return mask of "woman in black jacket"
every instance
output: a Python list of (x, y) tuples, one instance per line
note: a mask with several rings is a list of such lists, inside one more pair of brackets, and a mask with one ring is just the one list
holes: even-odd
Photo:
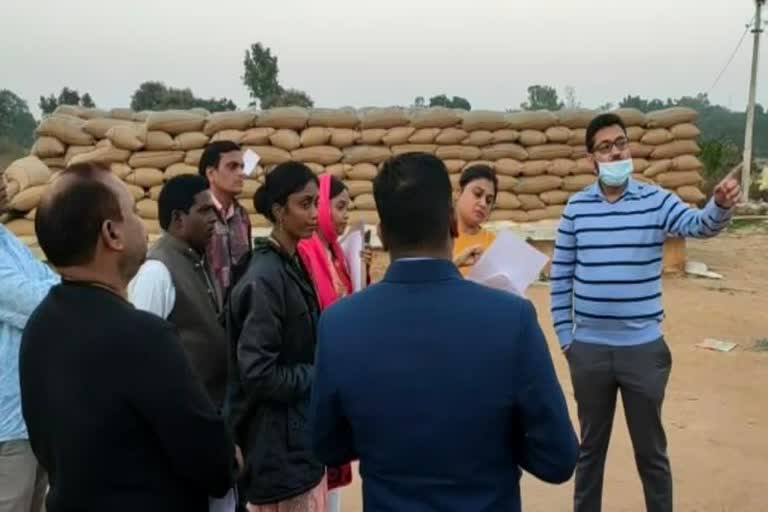
[(317, 225), (318, 180), (309, 168), (300, 163), (289, 162), (278, 166), (266, 176), (265, 184), (254, 195), (255, 209), (271, 221), (274, 227), (270, 237), (256, 240), (248, 268), (233, 290), (230, 303), (229, 324), (233, 342), (233, 360), (230, 411), (237, 442), (244, 454), (245, 466), (240, 489), (241, 498), (249, 512), (276, 512), (286, 510), (301, 512), (325, 512), (326, 486), (323, 466), (312, 456), (308, 430), (307, 413), (313, 369), (319, 307), (313, 286), (296, 250), (299, 240), (312, 237)]

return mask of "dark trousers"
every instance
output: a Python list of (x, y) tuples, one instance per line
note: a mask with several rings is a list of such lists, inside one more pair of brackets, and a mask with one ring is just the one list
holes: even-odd
[(575, 479), (574, 512), (601, 512), (605, 461), (611, 434), (616, 403), (617, 391), (621, 392), (628, 427), (634, 449), (636, 465), (641, 478), (648, 512), (672, 512), (672, 479), (667, 450), (667, 442), (661, 419), (662, 404), (671, 368), (671, 354), (664, 340), (660, 339), (654, 342), (635, 346), (617, 347), (575, 341), (566, 352), (578, 409), (581, 437), (581, 444)]

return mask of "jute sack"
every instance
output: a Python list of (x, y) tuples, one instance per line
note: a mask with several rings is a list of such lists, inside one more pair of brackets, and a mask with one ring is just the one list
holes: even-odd
[(324, 173), (325, 171), (325, 166), (321, 164), (313, 162), (306, 162), (305, 164), (314, 174), (319, 176), (319, 175)]
[(695, 204), (699, 204), (703, 202), (707, 197), (700, 191), (698, 187), (690, 185), (679, 187), (676, 191), (677, 195), (685, 202)]
[(509, 210), (513, 210), (520, 209), (522, 205), (516, 195), (512, 193), (504, 191), (498, 193), (495, 205), (497, 208)]
[(521, 176), (523, 169), (523, 164), (517, 160), (504, 158), (496, 161), (495, 164), (495, 169), (498, 174), (506, 175), (511, 176)]
[(133, 171), (131, 167), (124, 163), (112, 163), (110, 166), (111, 173), (120, 179), (123, 180), (129, 176)]
[(255, 122), (255, 127), (268, 127), (278, 129), (301, 130), (307, 125), (309, 118), (309, 114), (306, 109), (299, 107), (281, 107), (271, 109), (261, 112), (258, 118)]
[(309, 116), (308, 125), (311, 126), (335, 128), (352, 129), (357, 128), (360, 122), (357, 113), (353, 108), (331, 109), (322, 109), (318, 108), (311, 111)]
[(460, 173), (456, 173), (454, 174), (449, 174), (449, 179), (451, 183), (452, 188), (456, 191), (458, 191), (460, 187), (460, 183), (461, 175)]
[(150, 199), (143, 199), (137, 203), (136, 207), (140, 217), (143, 219), (149, 219), (154, 220), (158, 219), (158, 205), (157, 201)]
[(400, 126), (407, 126), (410, 122), (407, 112), (403, 109), (399, 108), (374, 108), (367, 111), (363, 114), (360, 122), (360, 126), (363, 130), (374, 129), (388, 129)]
[(555, 176), (564, 177), (571, 174), (575, 172), (576, 166), (576, 162), (572, 160), (560, 158), (552, 161), (550, 165), (546, 171), (546, 173)]
[(164, 112), (154, 112), (150, 113), (146, 121), (146, 126), (148, 131), (162, 131), (172, 135), (176, 135), (187, 132), (196, 132), (202, 130), (206, 122), (205, 117), (189, 111), (166, 111)]
[(241, 144), (245, 133), (244, 131), (236, 130), (223, 130), (213, 135), (210, 140), (211, 142), (224, 141), (229, 141), (233, 142), (237, 144)]
[(90, 152), (77, 154), (78, 155), (72, 157), (67, 163), (67, 165), (74, 165), (89, 162), (99, 162), (108, 164), (113, 163), (125, 163), (130, 158), (132, 153), (128, 150), (112, 147), (110, 142), (109, 146), (98, 147)]
[(594, 175), (596, 171), (595, 172), (595, 167), (593, 162), (586, 158), (582, 158), (576, 161), (576, 168), (573, 172), (574, 175), (584, 175), (582, 174)]
[(627, 128), (627, 138), (632, 142), (640, 142), (643, 138), (647, 132), (644, 128), (635, 126), (631, 126)]
[(459, 173), (463, 170), (467, 163), (465, 160), (448, 159), (443, 161), (443, 162), (447, 169), (449, 173)]
[(31, 237), (36, 236), (35, 227), (34, 221), (26, 219), (13, 219), (5, 224), (5, 227), (10, 231), (17, 237)]
[(198, 166), (204, 151), (202, 148), (198, 150), (191, 150), (186, 152), (184, 160), (184, 163), (197, 167)]
[(406, 126), (400, 126), (388, 130), (387, 134), (383, 137), (382, 141), (385, 145), (392, 146), (406, 144), (409, 138), (416, 130), (414, 127)]
[(680, 140), (695, 139), (699, 137), (701, 133), (698, 127), (697, 128), (694, 124), (686, 123), (676, 125), (671, 128), (671, 133), (675, 139)]
[(269, 137), (277, 131), (274, 128), (262, 127), (260, 128), (252, 128), (244, 131), (241, 140), (241, 144), (246, 145), (264, 146), (270, 143)]
[(500, 143), (482, 148), (481, 155), (483, 159), (493, 161), (505, 158), (509, 158), (521, 161), (527, 160), (530, 156), (523, 147), (513, 143)]
[(652, 159), (660, 159), (673, 158), (687, 154), (692, 155), (697, 155), (701, 152), (700, 148), (696, 142), (692, 140), (681, 140), (655, 147), (651, 155)]
[(80, 119), (63, 115), (50, 115), (42, 120), (36, 131), (38, 135), (54, 137), (68, 145), (79, 145), (83, 146), (96, 144), (94, 138), (83, 129), (84, 121)]
[(461, 142), (463, 145), (476, 146), (480, 147), (488, 145), (493, 142), (493, 132), (485, 130), (477, 130), (469, 133), (469, 135)]
[(546, 204), (540, 199), (538, 195), (530, 194), (518, 194), (518, 198), (521, 204), (522, 208), (526, 211), (528, 211), (546, 208)]
[(80, 113), (80, 117), (87, 120), (103, 118), (109, 118), (109, 112), (102, 109), (96, 108), (92, 108), (82, 107)]
[(380, 221), (377, 211), (361, 210), (356, 210), (349, 213), (349, 220), (350, 224), (354, 224), (360, 222), (364, 223), (366, 225), (378, 225)]
[(347, 174), (353, 167), (352, 165), (341, 163), (340, 163), (325, 167), (325, 172), (330, 174), (335, 177), (341, 179), (345, 179)]
[(360, 132), (354, 129), (340, 128), (331, 128), (330, 145), (343, 149), (355, 145), (360, 140), (361, 136)]
[(153, 187), (149, 190), (148, 195), (149, 198), (154, 201), (158, 201), (159, 199), (160, 193), (162, 192), (163, 186), (159, 185), (154, 187)]
[(653, 178), (659, 174), (669, 171), (672, 167), (672, 159), (665, 159), (663, 160), (651, 161), (649, 167), (643, 171), (644, 176), (649, 178)]
[(254, 202), (252, 198), (242, 198), (237, 201), (249, 215), (256, 214), (255, 206)]
[(676, 189), (688, 185), (698, 185), (701, 181), (701, 175), (696, 171), (675, 171), (671, 172), (662, 173), (656, 176), (654, 180), (658, 185), (668, 189)]
[(354, 204), (356, 209), (363, 210), (376, 210), (376, 205), (375, 200), (373, 195), (369, 193), (359, 195), (354, 198)]
[(550, 111), (530, 111), (511, 113), (505, 116), (509, 124), (510, 128), (520, 131), (527, 130), (532, 130), (543, 131), (558, 124), (559, 120), (557, 115), (551, 112)]
[(160, 131), (149, 131), (146, 138), (145, 149), (149, 151), (171, 151), (177, 148), (173, 137), (168, 133)]
[(209, 136), (202, 132), (191, 132), (185, 133), (176, 136), (174, 140), (174, 147), (179, 150), (188, 151), (198, 149), (203, 149), (209, 141)]
[(360, 163), (355, 165), (348, 171), (346, 173), (347, 178), (351, 180), (373, 180), (378, 173), (378, 169), (375, 165), (368, 163)]
[(534, 161), (528, 161), (523, 163), (521, 170), (522, 175), (528, 177), (533, 177), (543, 175), (547, 173), (551, 165), (551, 162), (546, 160), (538, 160)]
[(548, 205), (562, 205), (566, 204), (571, 194), (570, 192), (563, 190), (550, 190), (544, 192), (539, 195), (542, 201)]
[(493, 135), (491, 143), (517, 142), (519, 140), (520, 134), (517, 130), (511, 129), (500, 129), (492, 132)]
[(106, 136), (112, 143), (116, 147), (132, 151), (137, 151), (143, 148), (146, 142), (147, 133), (145, 127), (134, 124), (132, 125), (121, 125), (113, 127), (107, 132)]
[(524, 223), (528, 222), (528, 217), (527, 212), (520, 210), (510, 210), (496, 209), (492, 211), (490, 216), (489, 221), (494, 222), (506, 221), (510, 222), (519, 223)]
[(137, 202), (147, 196), (147, 191), (141, 187), (128, 183), (120, 182), (124, 184), (128, 191), (134, 199)]
[(527, 212), (528, 216), (528, 222), (537, 222), (545, 220), (549, 218), (546, 208), (542, 209), (538, 209), (532, 210)]
[(696, 156), (690, 155), (684, 155), (676, 157), (672, 160), (671, 170), (680, 171), (695, 170), (703, 168), (703, 164), (701, 162)]
[(255, 111), (236, 111), (232, 112), (219, 112), (211, 114), (204, 126), (203, 133), (209, 137), (219, 132), (227, 130), (234, 130), (243, 131), (252, 126), (256, 119), (257, 115)]
[(518, 184), (519, 179), (514, 177), (503, 175), (497, 175), (497, 178), (499, 191), (504, 191), (513, 192)]
[(344, 155), (341, 149), (331, 146), (314, 146), (295, 150), (291, 154), (291, 159), (302, 162), (312, 162), (324, 165), (331, 165), (340, 162)]
[(620, 108), (612, 112), (620, 117), (626, 126), (630, 126), (645, 127), (647, 123), (647, 115), (637, 109), (631, 108)]
[(524, 130), (520, 132), (519, 143), (526, 147), (542, 145), (547, 143), (547, 138), (544, 132), (533, 130)]
[(152, 187), (162, 185), (164, 178), (164, 173), (160, 169), (152, 168), (136, 168), (130, 175), (126, 177), (124, 181), (129, 184), (138, 186), (144, 189), (149, 189)]
[(13, 211), (26, 212), (37, 208), (41, 198), (47, 187), (47, 185), (40, 185), (36, 186), (32, 186), (20, 191), (11, 198), (8, 205), (9, 209)]
[(527, 149), (528, 158), (532, 160), (553, 160), (559, 158), (570, 158), (573, 152), (573, 147), (566, 144), (547, 144), (545, 145), (531, 147)]
[(51, 176), (51, 171), (40, 159), (34, 156), (29, 156), (14, 161), (10, 165), (0, 177), (5, 179), (6, 183), (11, 183), (15, 182), (17, 185), (17, 191), (23, 191), (27, 188), (47, 184)]
[(134, 168), (147, 167), (160, 169), (164, 169), (173, 164), (185, 160), (185, 153), (182, 151), (142, 151), (133, 153), (127, 163)]
[(698, 113), (693, 109), (685, 107), (674, 107), (666, 109), (647, 113), (647, 126), (650, 128), (669, 128), (677, 124), (692, 123), (697, 119)]
[(371, 181), (363, 180), (345, 180), (344, 183), (346, 185), (350, 195), (353, 199), (363, 194), (369, 194), (373, 192), (373, 185)]
[(163, 174), (166, 181), (180, 175), (194, 175), (198, 174), (198, 167), (181, 162), (172, 165), (167, 168)]
[(583, 146), (572, 146), (573, 148), (573, 152), (571, 156), (571, 159), (577, 160), (585, 157), (589, 154), (588, 153), (586, 146), (581, 145)]
[(105, 118), (88, 119), (83, 125), (83, 130), (97, 139), (101, 139), (105, 138), (108, 131), (115, 126), (133, 126), (134, 122), (124, 120)]
[(258, 227), (262, 228), (266, 227), (270, 227), (271, 225), (270, 221), (265, 217), (259, 214), (254, 214), (249, 216), (252, 227)]
[(462, 171), (462, 172), (473, 167), (480, 166), (485, 166), (490, 168), (495, 171), (495, 162), (490, 161), (486, 160), (474, 160), (476, 161), (467, 162)]
[(408, 142), (411, 144), (433, 144), (440, 133), (442, 129), (438, 128), (419, 128), (409, 137)]
[(650, 164), (649, 161), (641, 158), (634, 158), (633, 161), (633, 168), (635, 173), (642, 173), (649, 168)]
[(557, 113), (558, 116), (562, 125), (568, 128), (586, 128), (597, 115), (597, 111), (586, 109), (571, 109), (567, 110), (562, 110)]
[(57, 157), (53, 158), (46, 158), (42, 159), (43, 163), (52, 170), (55, 168), (62, 169), (66, 167), (66, 159), (63, 157)]
[(53, 115), (65, 115), (80, 118), (82, 113), (82, 108), (78, 106), (74, 105), (60, 105), (54, 110)]
[(432, 107), (425, 109), (419, 109), (412, 114), (411, 125), (417, 128), (447, 128), (457, 125), (461, 120), (458, 112), (452, 109), (441, 107)]
[(461, 115), (462, 123), (461, 127), (465, 130), (469, 132), (476, 130), (488, 130), (493, 131), (506, 128), (510, 128), (510, 125), (503, 113), (498, 112), (477, 110), (479, 111), (473, 111), (465, 112)]
[(371, 145), (373, 146), (381, 144), (384, 136), (386, 135), (388, 130), (382, 129), (376, 128), (378, 129), (366, 129), (361, 132), (360, 144), (365, 145)]
[[(657, 158), (653, 155), (655, 151), (654, 146), (646, 145), (641, 143), (635, 142), (630, 142), (629, 146), (632, 157), (637, 158), (649, 158), (647, 157)], [(664, 146), (656, 146), (656, 148), (662, 147)]]
[(550, 205), (545, 208), (546, 214), (546, 219), (560, 219), (565, 211), (565, 205)]
[(272, 146), (289, 151), (295, 150), (301, 147), (301, 139), (297, 132), (285, 129), (281, 129), (269, 137)]
[(54, 137), (42, 136), (37, 139), (34, 144), (31, 151), (32, 154), (40, 158), (50, 158), (63, 156), (66, 152), (66, 146), (60, 141)]
[(404, 145), (399, 145), (391, 147), (393, 156), (395, 156), (407, 153), (425, 153), (434, 155), (438, 147), (437, 145), (431, 144), (406, 144)]
[(552, 143), (557, 143), (566, 144), (571, 140), (572, 134), (571, 129), (563, 126), (557, 126), (549, 128), (545, 131), (545, 135), (547, 140)]
[(273, 165), (283, 163), (291, 160), (291, 153), (283, 149), (271, 146), (253, 146), (251, 147), (243, 147), (244, 150), (250, 149), (260, 157), (260, 163), (265, 166)]
[(248, 199), (252, 200), (256, 192), (262, 185), (260, 181), (256, 179), (246, 179), (243, 183), (243, 188), (241, 192), (237, 197), (243, 199)]
[(436, 137), (435, 142), (439, 144), (446, 145), (454, 145), (459, 144), (463, 141), (468, 137), (468, 132), (462, 129), (458, 128), (446, 128), (441, 130), (440, 134)]
[(328, 144), (331, 138), (331, 129), (324, 127), (310, 127), (303, 130), (300, 137), (300, 143), (302, 147), (322, 146)]
[(381, 163), (391, 158), (392, 154), (391, 150), (389, 148), (381, 146), (356, 146), (343, 149), (343, 162), (353, 165), (359, 163), (365, 162), (377, 164)]
[(597, 177), (593, 173), (592, 175), (586, 174), (581, 174), (579, 175), (564, 177), (562, 189), (571, 192), (575, 192), (579, 191), (592, 184), (596, 181)]
[(674, 137), (669, 130), (662, 128), (655, 128), (647, 131), (641, 139), (641, 143), (649, 145), (656, 146), (667, 143), (672, 141)]
[(562, 178), (555, 176), (538, 176), (534, 177), (524, 177), (520, 179), (515, 188), (515, 192), (519, 194), (539, 194), (547, 191), (560, 189), (563, 183)]

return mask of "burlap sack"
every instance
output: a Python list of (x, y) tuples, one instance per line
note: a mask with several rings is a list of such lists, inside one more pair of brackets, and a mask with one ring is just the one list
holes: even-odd
[(382, 143), (384, 137), (387, 133), (386, 129), (378, 129), (370, 129), (362, 130), (361, 135), (360, 141), (359, 143), (363, 145), (378, 145)]
[(8, 208), (13, 211), (23, 212), (27, 212), (36, 208), (38, 205), (43, 194), (47, 187), (46, 185), (39, 185), (37, 186), (30, 186), (30, 187), (20, 191), (11, 198), (8, 204)]
[(538, 209), (542, 209), (546, 208), (546, 204), (540, 199), (538, 195), (528, 194), (518, 194), (518, 198), (521, 204), (522, 210), (529, 211)]
[(438, 136), (441, 132), (441, 128), (419, 128), (409, 137), (408, 142), (411, 144), (433, 144)]
[(545, 208), (545, 219), (560, 219), (565, 211), (565, 205), (550, 205)]
[(489, 221), (494, 222), (498, 222), (505, 221), (517, 223), (524, 223), (528, 222), (528, 217), (527, 212), (520, 210), (507, 210), (497, 209), (492, 211), (490, 216)]
[(669, 128), (677, 124), (692, 123), (697, 119), (698, 113), (693, 109), (685, 107), (674, 107), (666, 109), (647, 113), (647, 128)]
[(545, 144), (547, 145), (536, 146), (528, 148), (527, 149), (528, 158), (532, 160), (553, 160), (559, 158), (570, 158), (573, 152), (573, 147), (566, 144)]
[(528, 161), (523, 163), (521, 169), (521, 173), (523, 176), (532, 177), (543, 175), (547, 173), (551, 165), (551, 162), (546, 160), (538, 160), (534, 161)]
[(144, 151), (133, 153), (127, 163), (135, 169), (143, 167), (147, 167), (159, 169), (164, 169), (175, 163), (182, 162), (185, 158), (185, 152), (181, 151)]
[(66, 167), (66, 161), (64, 157), (55, 157), (51, 158), (46, 158), (42, 159), (43, 163), (53, 171), (54, 168), (62, 169)]
[(83, 130), (97, 139), (101, 139), (105, 138), (108, 131), (115, 126), (132, 126), (135, 124), (131, 121), (106, 118), (98, 118), (96, 119), (88, 119), (83, 125)]
[(461, 113), (461, 127), (465, 130), (469, 132), (477, 130), (488, 130), (493, 131), (501, 129), (510, 128), (510, 125), (503, 113), (499, 112), (477, 110)]
[(439, 146), (435, 154), (442, 160), (452, 159), (470, 161), (476, 160), (480, 159), (482, 153), (480, 149), (475, 147), (469, 146), (452, 145), (450, 146)]
[(670, 172), (662, 173), (654, 177), (654, 181), (661, 186), (668, 189), (675, 189), (689, 185), (699, 185), (701, 181), (701, 177), (698, 171), (674, 171)]
[(177, 149), (174, 139), (170, 134), (160, 131), (149, 131), (146, 138), (145, 149), (149, 151), (171, 151)]
[(94, 146), (97, 148), (105, 148), (114, 147), (109, 139), (103, 139), (99, 141), (98, 141), (96, 145)]
[(524, 177), (519, 180), (514, 191), (519, 194), (540, 194), (547, 191), (560, 189), (563, 183), (562, 178), (555, 176), (536, 176), (534, 177)]
[(352, 165), (341, 163), (325, 167), (325, 172), (330, 174), (340, 179), (345, 179), (347, 174), (353, 167)]
[(376, 210), (376, 205), (375, 200), (373, 194), (365, 193), (358, 196), (354, 198), (354, 204), (356, 209), (363, 210)]
[(352, 129), (356, 128), (359, 124), (359, 119), (357, 113), (354, 108), (330, 109), (323, 109), (319, 108), (311, 110), (308, 122), (309, 126)]
[(671, 133), (675, 139), (680, 140), (697, 139), (701, 133), (699, 129), (696, 125), (688, 123), (675, 125), (671, 129)]
[(504, 191), (498, 193), (495, 205), (498, 209), (513, 210), (519, 209), (523, 206), (516, 195), (512, 193)]
[(365, 112), (361, 117), (360, 125), (363, 130), (374, 129), (388, 129), (396, 127), (400, 127), (409, 125), (410, 121), (408, 114), (404, 109), (398, 108), (374, 108)]
[(13, 219), (6, 223), (5, 227), (10, 231), (17, 237), (32, 237), (36, 236), (34, 221), (26, 219)]
[(331, 132), (329, 128), (323, 127), (311, 127), (303, 130), (300, 137), (300, 146), (305, 147), (320, 146), (328, 144), (331, 138)]
[(548, 205), (562, 205), (566, 204), (571, 194), (570, 192), (563, 190), (551, 190), (538, 194), (542, 201)]
[(312, 147), (302, 148), (291, 152), (291, 159), (302, 162), (312, 162), (324, 165), (331, 165), (340, 162), (344, 155), (341, 149), (331, 146), (316, 146)]
[(7, 183), (16, 183), (18, 192), (31, 187), (43, 185), (49, 182), (51, 175), (51, 171), (40, 159), (35, 156), (29, 156), (13, 161), (10, 165), (0, 176)]
[(465, 167), (467, 162), (463, 160), (449, 159), (443, 161), (449, 173), (460, 173)]
[(116, 147), (132, 151), (137, 151), (143, 148), (146, 142), (147, 133), (145, 127), (135, 124), (133, 125), (122, 125), (113, 127), (107, 132), (106, 136), (112, 143)]
[(649, 184), (654, 184), (654, 181), (650, 178), (647, 177), (640, 173), (632, 173), (632, 178), (638, 181)]
[(198, 174), (198, 167), (181, 162), (172, 165), (167, 168), (164, 173), (164, 179), (167, 181), (177, 176), (182, 175), (194, 175)]
[(647, 123), (647, 115), (637, 109), (631, 108), (620, 108), (612, 112), (620, 117), (626, 126), (632, 126), (645, 127)]
[(248, 199), (252, 201), (256, 191), (259, 189), (262, 184), (259, 180), (255, 179), (246, 179), (243, 183), (243, 188), (241, 192), (237, 197), (243, 199)]
[(517, 160), (504, 158), (496, 161), (495, 164), (495, 171), (499, 174), (511, 176), (521, 176), (523, 168), (523, 164)]
[(388, 130), (387, 134), (382, 139), (383, 144), (391, 146), (406, 144), (411, 136), (416, 130), (414, 127), (406, 126), (399, 126)]
[(669, 130), (662, 128), (655, 128), (647, 131), (641, 139), (641, 143), (649, 145), (656, 146), (670, 142), (673, 140), (673, 136)]
[(563, 126), (558, 126), (549, 128), (545, 131), (545, 135), (547, 140), (552, 143), (557, 143), (566, 144), (570, 141), (573, 134), (572, 133), (571, 129)]
[(509, 158), (521, 161), (527, 160), (530, 156), (523, 147), (513, 143), (501, 143), (482, 148), (481, 155), (484, 160), (494, 161), (505, 158)]
[(697, 157), (692, 155), (684, 155), (677, 157), (672, 160), (672, 170), (679, 171), (696, 170), (700, 169), (704, 166)]
[(520, 132), (519, 143), (526, 147), (542, 145), (547, 143), (547, 138), (545, 133), (539, 131), (533, 130), (524, 130)]
[(184, 163), (197, 167), (198, 166), (204, 151), (203, 149), (198, 149), (200, 150), (195, 150), (187, 151), (184, 159)]
[(147, 189), (156, 186), (162, 185), (164, 178), (164, 173), (160, 169), (154, 168), (136, 168), (130, 175), (126, 177), (124, 181), (129, 184), (138, 186)]
[(496, 143), (515, 142), (519, 141), (520, 134), (517, 130), (509, 129), (502, 129), (492, 132), (493, 135), (491, 143), (496, 144)]
[(687, 185), (688, 186), (683, 186), (676, 189), (677, 195), (684, 201), (688, 203), (697, 204), (701, 204), (706, 198), (706, 197), (697, 186)]
[(576, 168), (573, 172), (574, 175), (589, 174), (596, 174), (595, 166), (593, 162), (586, 158), (582, 158), (576, 161)]
[(154, 112), (150, 113), (146, 121), (146, 126), (148, 131), (162, 131), (174, 136), (183, 133), (201, 131), (206, 123), (205, 117), (189, 111), (166, 111), (164, 112)]
[(219, 112), (211, 114), (204, 126), (203, 132), (209, 137), (219, 132), (227, 130), (234, 130), (243, 131), (252, 126), (256, 119), (257, 115), (255, 111), (234, 111), (230, 112)]
[(154, 187), (153, 187), (149, 190), (148, 195), (149, 199), (153, 200), (154, 201), (158, 201), (159, 199), (160, 193), (162, 192), (163, 186), (159, 185)]
[(54, 137), (42, 136), (37, 139), (32, 147), (31, 154), (32, 154), (40, 158), (51, 158), (63, 156), (66, 152), (66, 146), (60, 141)]
[(590, 123), (598, 114), (596, 111), (587, 109), (570, 109), (557, 112), (561, 124), (566, 127), (571, 129), (580, 128), (586, 128)]
[(545, 220), (549, 218), (546, 208), (544, 209), (538, 209), (532, 210), (527, 212), (529, 222), (537, 222)]
[[(412, 114), (411, 125), (417, 128), (447, 128), (457, 125), (461, 120), (458, 112), (452, 109), (440, 107), (433, 107), (425, 109), (418, 109)], [(445, 144), (453, 144), (454, 142)]]
[[(16, 195), (20, 190), (17, 182), (11, 182), (6, 184), (6, 190), (5, 188), (6, 196), (9, 199)], [(2, 218), (0, 215), (0, 219)]]
[(175, 148), (179, 150), (187, 151), (199, 149), (203, 149), (209, 141), (209, 136), (202, 132), (190, 132), (178, 135), (175, 137), (174, 142)]
[(113, 147), (111, 145), (99, 147), (89, 152), (77, 154), (67, 161), (67, 165), (74, 165), (89, 162), (99, 162), (107, 164), (114, 163), (124, 163), (130, 158), (132, 153), (128, 150)]
[(520, 131), (527, 130), (531, 130), (544, 131), (549, 128), (558, 124), (559, 120), (557, 115), (548, 111), (527, 111), (523, 112), (510, 113), (505, 116), (509, 124), (510, 128)]
[(261, 112), (254, 124), (257, 127), (267, 127), (277, 129), (288, 129), (298, 131), (302, 130), (307, 125), (309, 118), (309, 114), (306, 109), (299, 107), (282, 107), (271, 109)]
[(246, 145), (262, 146), (270, 144), (269, 138), (277, 131), (273, 128), (265, 127), (260, 128), (252, 128), (244, 131), (241, 140), (241, 144)]
[(581, 146), (585, 145), (586, 141), (586, 129), (580, 128), (571, 130), (571, 135), (567, 143), (573, 146)]
[(547, 174), (555, 176), (564, 177), (568, 175), (573, 174), (576, 168), (576, 162), (572, 160), (568, 159), (556, 159), (552, 161), (546, 171)]
[(211, 142), (224, 141), (229, 141), (233, 142), (237, 144), (242, 144), (242, 140), (245, 134), (245, 131), (235, 130), (225, 130), (216, 133), (212, 136), (210, 140)]
[(109, 112), (105, 110), (97, 108), (93, 108), (81, 107), (80, 116), (81, 117), (86, 120), (97, 119), (109, 118)]
[(343, 162), (353, 165), (359, 163), (366, 162), (376, 164), (382, 163), (392, 157), (392, 153), (389, 148), (381, 146), (355, 146), (343, 149)]
[(110, 166), (110, 170), (112, 174), (113, 174), (121, 180), (125, 180), (133, 171), (131, 167), (124, 163), (112, 163)]
[(462, 172), (473, 167), (478, 166), (486, 166), (490, 168), (495, 171), (495, 162), (490, 161), (486, 160), (474, 160), (476, 161), (467, 162), (462, 171)]
[(249, 215), (255, 215), (256, 213), (255, 206), (254, 202), (252, 198), (242, 198), (238, 199), (238, 203), (244, 208)]
[(588, 153), (586, 146), (572, 146), (573, 148), (573, 152), (571, 156), (571, 159), (576, 160), (586, 157)]
[(462, 129), (458, 128), (446, 128), (441, 130), (440, 134), (436, 137), (435, 142), (439, 144), (446, 145), (454, 145), (459, 144), (463, 141), (468, 137), (468, 132)]
[(644, 176), (651, 178), (653, 178), (659, 174), (669, 171), (672, 167), (672, 159), (665, 159), (663, 160), (651, 161), (649, 167), (643, 171)]
[(78, 106), (74, 105), (60, 105), (54, 110), (53, 115), (65, 115), (75, 117), (81, 117), (82, 112), (82, 108)]
[(281, 129), (269, 137), (272, 146), (289, 151), (295, 150), (301, 147), (301, 139), (297, 132), (285, 129)]
[(266, 228), (271, 226), (270, 221), (265, 217), (259, 214), (252, 214), (254, 215), (249, 215), (251, 226), (255, 228)]
[(345, 180), (344, 182), (348, 190), (350, 195), (353, 199), (363, 194), (369, 194), (373, 192), (373, 185), (371, 181), (365, 180)]
[(330, 145), (337, 147), (341, 149), (355, 145), (360, 140), (361, 136), (360, 132), (354, 129), (340, 128), (331, 128)]
[[(651, 156), (655, 151), (655, 147), (636, 142), (630, 142), (630, 152), (633, 158), (647, 158)], [(657, 147), (663, 147), (662, 145)]]
[(244, 151), (250, 149), (260, 157), (260, 164), (266, 166), (283, 163), (291, 160), (291, 153), (285, 150), (271, 146), (253, 146), (249, 147), (243, 147)]
[(38, 135), (54, 137), (68, 145), (95, 145), (94, 137), (83, 130), (84, 121), (78, 118), (62, 115), (50, 115), (42, 120), (36, 131)]
[(346, 172), (346, 177), (351, 180), (373, 180), (378, 173), (378, 169), (375, 165), (368, 163), (360, 163), (353, 166), (350, 170)]
[(692, 140), (681, 140), (655, 147), (651, 155), (652, 159), (662, 159), (673, 158), (687, 154), (692, 155), (697, 155), (701, 152), (700, 148), (696, 142)]
[(132, 110), (128, 108), (113, 108), (110, 112), (110, 118), (131, 121), (135, 121), (136, 113)]
[(504, 191), (513, 192), (515, 189), (519, 181), (518, 178), (513, 177), (505, 175), (497, 175), (497, 179), (498, 183), (499, 191)]
[(566, 191), (575, 192), (579, 191), (595, 182), (597, 178), (597, 176), (593, 174), (581, 174), (579, 175), (564, 177), (562, 189)]
[(488, 145), (493, 142), (493, 132), (485, 130), (477, 130), (470, 133), (462, 142), (463, 145), (476, 146), (480, 147)]
[(627, 138), (632, 142), (640, 142), (643, 138), (647, 132), (644, 128), (641, 127), (631, 126), (627, 128)]
[(361, 210), (354, 210), (349, 213), (349, 224), (355, 224), (361, 222), (366, 225), (370, 225), (374, 226), (379, 224), (380, 220), (377, 211)]
[(454, 174), (449, 174), (449, 179), (451, 183), (451, 185), (454, 191), (458, 191), (460, 188), (460, 183), (461, 175), (460, 173), (456, 173)]
[(141, 219), (144, 226), (145, 231), (147, 235), (162, 235), (163, 231), (159, 224), (159, 221), (155, 219)]
[(123, 182), (129, 192), (135, 201), (137, 202), (147, 196), (147, 191), (141, 187)]
[(431, 144), (406, 144), (404, 145), (398, 145), (391, 148), (393, 156), (395, 156), (407, 153), (426, 153), (434, 155), (438, 147), (437, 145)]
[(650, 164), (648, 160), (640, 158), (633, 158), (633, 168), (635, 173), (642, 173), (649, 168)]
[(158, 205), (157, 201), (150, 199), (143, 199), (136, 203), (136, 207), (139, 215), (142, 219), (158, 220)]

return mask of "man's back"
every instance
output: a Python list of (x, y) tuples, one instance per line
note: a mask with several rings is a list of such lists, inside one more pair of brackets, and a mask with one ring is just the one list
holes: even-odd
[(447, 260), (395, 261), (382, 282), (330, 309), (321, 319), (319, 353), (313, 410), (315, 417), (315, 446), (322, 461), (330, 465), (354, 457), (360, 457), (366, 511), (519, 511), (519, 466), (547, 481), (560, 482), (569, 479), (576, 461), (577, 443), (546, 344), (530, 302), (462, 280), (456, 268)]
[(171, 326), (153, 315), (138, 311), (110, 291), (91, 285), (66, 283), (54, 288), (28, 322), (22, 343), (20, 367), (23, 410), (35, 454), (50, 474), (51, 488), (48, 500), (49, 512), (77, 510), (110, 511), (161, 510), (207, 510), (207, 494), (223, 495), (231, 484), (232, 446), (223, 421), (217, 414), (187, 364)]

